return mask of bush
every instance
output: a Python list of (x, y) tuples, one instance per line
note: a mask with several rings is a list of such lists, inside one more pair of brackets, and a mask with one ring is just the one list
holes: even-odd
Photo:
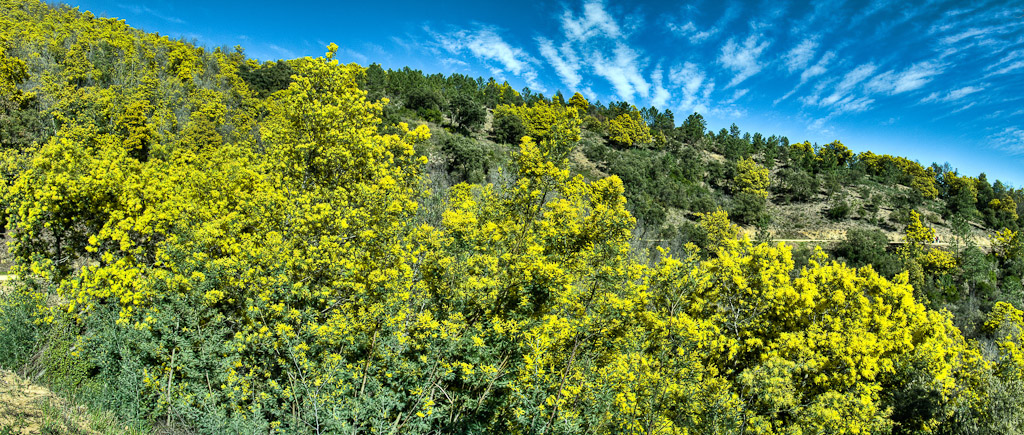
[(440, 110), (432, 108), (421, 108), (416, 110), (417, 116), (424, 120), (437, 124), (440, 124), (443, 120), (443, 115)]
[(526, 134), (526, 129), (521, 119), (513, 113), (504, 111), (495, 113), (492, 126), (494, 140), (500, 143), (511, 144), (517, 144), (522, 137)]
[(457, 135), (446, 135), (441, 141), (441, 149), (446, 158), (447, 165), (446, 172), (452, 177), (455, 183), (461, 182), (478, 183), (483, 182), (488, 174), (490, 165), (489, 152), (483, 148), (481, 144), (468, 137)]
[(732, 216), (739, 222), (750, 225), (752, 224), (762, 226), (770, 222), (770, 217), (766, 211), (765, 201), (762, 197), (755, 193), (743, 191), (739, 193), (734, 197), (730, 211), (730, 216)]
[(285, 89), (290, 85), (294, 71), (285, 61), (280, 61), (276, 62), (267, 62), (254, 69), (251, 68), (246, 65), (241, 68), (239, 75), (259, 97), (264, 98), (277, 91)]
[(831, 201), (829, 208), (826, 211), (826, 215), (833, 220), (844, 220), (851, 214), (851, 206), (845, 198), (838, 198), (838, 197)]
[(817, 180), (812, 174), (799, 169), (787, 168), (778, 171), (778, 181), (775, 185), (775, 192), (779, 194), (784, 202), (805, 202), (810, 200), (817, 194), (818, 188)]
[(447, 108), (452, 123), (460, 132), (468, 132), (475, 131), (483, 125), (486, 119), (486, 109), (466, 93), (457, 93), (449, 102)]
[(887, 252), (889, 241), (882, 231), (875, 229), (865, 229), (855, 228), (848, 231), (846, 235), (846, 240), (838, 243), (834, 249), (834, 253), (837, 257), (845, 259), (850, 266), (857, 267), (871, 266), (881, 275), (890, 277), (898, 273), (900, 268), (897, 259)]
[(11, 370), (20, 370), (37, 351), (41, 342), (40, 338), (45, 334), (45, 330), (34, 322), (33, 312), (36, 304), (30, 293), (20, 290), (11, 290), (0, 287), (0, 368)]

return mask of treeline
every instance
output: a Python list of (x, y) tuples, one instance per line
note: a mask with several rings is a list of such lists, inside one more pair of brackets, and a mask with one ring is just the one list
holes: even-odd
[[(29, 0), (0, 0), (0, 84), (7, 117), (22, 121), (3, 136), (3, 215), (17, 279), (0, 304), (0, 365), (43, 380), (59, 392), (82, 398), (142, 430), (190, 433), (1009, 433), (1022, 430), (1024, 381), (1023, 312), (1000, 297), (1023, 259), (1017, 226), (1000, 231), (979, 266), (965, 262), (966, 254), (932, 247), (933, 229), (908, 205), (902, 249), (881, 252), (895, 260), (892, 273), (838, 261), (817, 248), (802, 254), (780, 244), (752, 242), (729, 218), (763, 226), (782, 171), (841, 194), (850, 180), (896, 178), (902, 195), (941, 198), (955, 175), (888, 157), (855, 156), (838, 142), (822, 147), (733, 130), (710, 134), (696, 113), (677, 128), (670, 112), (515, 91), (503, 83), (338, 64), (333, 43), (324, 57), (256, 64), (240, 50), (209, 50), (131, 29), (125, 23)], [(966, 337), (949, 313), (928, 307), (945, 278), (975, 267), (985, 269), (968, 283), (977, 291), (985, 280), (995, 289), (975, 324)], [(996, 205), (989, 207), (975, 179), (974, 210), (957, 208), (969, 223), (988, 218), (984, 206), (1007, 212), (1020, 193), (991, 186)], [(663, 246), (649, 247), (638, 233), (665, 233)], [(674, 225), (664, 216), (681, 209), (689, 223)]]

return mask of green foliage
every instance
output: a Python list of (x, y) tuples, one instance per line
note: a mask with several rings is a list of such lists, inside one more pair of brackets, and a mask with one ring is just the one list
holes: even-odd
[(700, 177), (700, 156), (690, 147), (677, 152), (666, 152), (635, 148), (623, 150), (616, 150), (602, 144), (591, 144), (584, 149), (585, 155), (593, 161), (602, 163), (601, 167), (603, 171), (618, 176), (627, 187), (625, 193), (630, 211), (647, 225), (659, 226), (664, 222), (668, 207), (674, 207), (680, 209), (702, 211), (711, 211), (715, 208), (709, 191), (695, 183)]
[(847, 167), (853, 161), (853, 152), (851, 151), (839, 141), (834, 141), (822, 147), (816, 156), (817, 164), (818, 169), (825, 171), (838, 169)]
[(291, 82), (294, 71), (288, 63), (284, 61), (268, 61), (256, 67), (252, 66), (248, 63), (243, 64), (239, 71), (239, 77), (243, 79), (251, 90), (255, 92), (260, 97), (264, 99), (275, 92), (286, 89)]
[(881, 275), (889, 277), (894, 276), (900, 269), (897, 260), (887, 252), (889, 241), (882, 231), (871, 229), (854, 228), (847, 231), (845, 240), (836, 245), (834, 252), (837, 257), (846, 260), (851, 267), (859, 268), (871, 265)]
[(449, 99), (447, 109), (452, 123), (459, 131), (468, 132), (474, 131), (482, 127), (486, 119), (487, 114), (485, 108), (477, 103), (469, 94), (463, 92), (455, 95)]
[(747, 224), (754, 224), (759, 226), (763, 226), (770, 222), (770, 217), (766, 211), (766, 207), (764, 198), (757, 194), (745, 191), (741, 191), (734, 196), (730, 212), (740, 223)]
[(849, 217), (852, 211), (852, 207), (848, 199), (843, 196), (837, 195), (831, 200), (826, 211), (826, 215), (833, 220), (843, 220)]
[(497, 142), (508, 144), (517, 144), (521, 138), (527, 134), (526, 129), (521, 118), (509, 111), (495, 111), (493, 119), (493, 136)]
[(16, 289), (0, 288), (0, 368), (11, 370), (18, 370), (27, 364), (32, 356), (38, 350), (46, 331), (34, 322), (37, 300), (29, 290), (22, 288)]
[(805, 202), (809, 201), (815, 197), (818, 191), (818, 183), (814, 175), (799, 169), (787, 168), (779, 171), (778, 176), (778, 180), (774, 185), (774, 190), (778, 193), (785, 203), (794, 202)]
[(445, 135), (440, 142), (440, 147), (446, 161), (447, 172), (455, 182), (481, 183), (485, 181), (494, 163), (494, 157), (490, 149), (472, 139), (461, 135)]

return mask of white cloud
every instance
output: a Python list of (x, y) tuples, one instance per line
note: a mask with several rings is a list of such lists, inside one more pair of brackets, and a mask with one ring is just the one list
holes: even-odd
[(579, 72), (580, 68), (579, 61), (571, 46), (567, 43), (563, 44), (560, 51), (554, 47), (554, 44), (546, 38), (538, 37), (537, 41), (539, 45), (541, 55), (548, 60), (551, 65), (568, 88), (573, 91), (580, 85), (582, 78)]
[(873, 63), (867, 63), (859, 66), (845, 75), (840, 83), (836, 87), (833, 94), (829, 97), (825, 99), (824, 104), (829, 105), (835, 103), (848, 94), (857, 85), (865, 80), (873, 74), (877, 68)]
[(698, 30), (695, 24), (691, 21), (681, 26), (669, 21), (667, 25), (669, 30), (672, 32), (688, 39), (691, 44), (698, 44), (706, 40), (718, 32), (718, 29), (714, 27), (708, 30)]
[(651, 100), (651, 105), (660, 108), (664, 108), (668, 100), (671, 96), (671, 94), (663, 85), (663, 72), (660, 65), (652, 72), (653, 92)]
[(787, 68), (790, 73), (806, 68), (809, 63), (813, 58), (816, 50), (818, 46), (818, 42), (811, 38), (804, 40), (796, 47), (790, 50), (784, 57), (785, 63)]
[(619, 97), (624, 101), (633, 101), (633, 96), (638, 95), (645, 98), (649, 95), (650, 85), (640, 73), (641, 67), (638, 53), (622, 43), (617, 43), (613, 52), (614, 58), (606, 59), (602, 54), (596, 51), (592, 53), (591, 61), (594, 72), (608, 80), (615, 89)]
[(964, 111), (973, 107), (978, 103), (976, 102), (970, 102), (970, 103), (963, 106), (949, 113), (952, 114), (958, 113)]
[(852, 96), (848, 96), (836, 104), (837, 112), (841, 113), (852, 112), (860, 112), (868, 109), (874, 100), (867, 97), (856, 98)]
[(971, 38), (989, 33), (989, 29), (972, 28), (958, 34), (953, 35), (945, 37), (941, 39), (941, 43), (945, 45), (952, 45), (956, 44), (965, 39)]
[(589, 87), (585, 87), (582, 89), (578, 91), (589, 101), (595, 101), (599, 99), (598, 94)]
[(569, 39), (579, 41), (585, 41), (596, 36), (604, 36), (610, 38), (614, 38), (622, 36), (621, 29), (615, 20), (605, 9), (603, 2), (592, 0), (584, 4), (583, 16), (578, 18), (573, 16), (572, 12), (567, 10), (563, 15), (562, 19), (562, 23), (565, 34)]
[(934, 92), (921, 101), (924, 102), (931, 102), (935, 101), (944, 102), (950, 102), (955, 101), (982, 90), (985, 88), (973, 86), (967, 86), (949, 92), (944, 96), (940, 96), (939, 92)]
[(442, 64), (448, 67), (457, 66), (463, 67), (467, 67), (470, 65), (466, 62), (458, 59), (448, 57), (450, 58), (446, 58), (439, 60)]
[(990, 140), (993, 146), (998, 149), (1004, 150), (1016, 155), (1024, 154), (1024, 130), (1016, 127), (1007, 127), (1000, 132), (990, 136)]
[(275, 52), (280, 56), (287, 59), (296, 58), (295, 54), (290, 50), (279, 46), (275, 44), (268, 44), (267, 47)]
[(826, 67), (836, 55), (834, 51), (830, 51), (825, 53), (817, 63), (801, 73), (801, 84), (812, 78), (823, 74), (827, 71)]
[(852, 112), (860, 112), (868, 109), (875, 100), (867, 96), (859, 96), (854, 92), (857, 87), (871, 76), (878, 69), (872, 62), (858, 66), (846, 74), (833, 89), (829, 96), (821, 98), (819, 93), (835, 81), (828, 81), (818, 84), (815, 94), (800, 98), (804, 104), (810, 106), (816, 106), (829, 108), (833, 115)]
[(527, 58), (529, 56), (521, 49), (512, 47), (493, 31), (488, 29), (484, 29), (473, 34), (465, 35), (466, 47), (475, 55), (481, 58), (496, 61), (502, 64), (504, 68), (513, 74), (519, 75), (530, 69)]
[(148, 7), (144, 6), (132, 5), (118, 4), (118, 6), (127, 9), (136, 14), (141, 15), (149, 15), (168, 22), (176, 24), (185, 24), (185, 21), (176, 17), (163, 14)]
[[(699, 44), (707, 40), (720, 32), (720, 30), (726, 28), (728, 24), (739, 16), (740, 10), (737, 5), (730, 5), (716, 23), (706, 30), (699, 29), (692, 19), (681, 25), (677, 24), (673, 21), (668, 21), (667, 26), (670, 31), (680, 36), (688, 39), (691, 44)], [(688, 9), (696, 9), (692, 5), (688, 5)]]
[(819, 76), (827, 72), (826, 66), (835, 58), (835, 52), (829, 51), (824, 54), (814, 65), (804, 70), (801, 74), (800, 82), (791, 90), (783, 96), (775, 100), (772, 104), (776, 104), (789, 98), (809, 80), (812, 78)]
[(715, 85), (714, 81), (706, 81), (706, 74), (700, 70), (698, 66), (690, 62), (686, 62), (680, 67), (678, 66), (671, 69), (668, 76), (670, 82), (675, 86), (681, 88), (682, 92), (682, 100), (678, 102), (678, 106), (686, 112), (692, 111), (701, 112), (708, 112), (710, 105), (710, 96), (714, 89)]
[(721, 104), (731, 104), (735, 102), (744, 96), (749, 92), (749, 89), (739, 89), (734, 92), (732, 97)]
[(457, 54), (467, 49), (472, 55), (485, 61), (495, 62), (500, 68), (491, 65), (492, 73), (500, 77), (505, 71), (517, 76), (522, 77), (530, 88), (543, 91), (544, 87), (537, 81), (537, 74), (532, 65), (537, 62), (523, 50), (512, 46), (503, 40), (493, 28), (481, 28), (474, 31), (462, 30), (446, 35), (436, 35), (442, 47), (452, 54)]
[(742, 46), (736, 43), (732, 38), (723, 46), (721, 54), (718, 59), (719, 63), (735, 72), (736, 74), (726, 87), (727, 88), (737, 85), (763, 69), (763, 65), (759, 63), (759, 57), (771, 43), (767, 41), (759, 43), (757, 34), (748, 37)]
[(929, 61), (925, 61), (913, 65), (909, 68), (899, 73), (891, 70), (877, 76), (867, 83), (866, 87), (869, 91), (879, 93), (886, 93), (893, 95), (918, 89), (928, 83), (937, 75), (942, 74), (942, 65)]
[(986, 75), (986, 77), (1005, 74), (1014, 71), (1021, 69), (1024, 69), (1024, 60), (1013, 62), (1001, 68)]
[(888, 0), (874, 0), (870, 6), (864, 9), (859, 13), (850, 19), (851, 26), (855, 26), (861, 23), (860, 22), (887, 7), (890, 6)]

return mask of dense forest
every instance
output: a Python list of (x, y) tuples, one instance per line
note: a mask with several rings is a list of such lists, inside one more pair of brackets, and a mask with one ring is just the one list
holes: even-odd
[[(212, 49), (131, 28), (124, 22), (34, 0), (0, 0), (0, 214), (8, 247), (2, 265), (12, 277), (0, 295), (0, 365), (108, 412), (136, 431), (167, 433), (741, 433), (745, 434), (868, 433), (1024, 433), (1024, 307), (1023, 190), (956, 172), (949, 164), (927, 166), (903, 157), (852, 151), (838, 141), (822, 145), (743, 131), (735, 125), (714, 133), (697, 112), (678, 122), (673, 112), (556, 93), (550, 97), (489, 79), (339, 63), (333, 43), (323, 57), (258, 63), (237, 47)], [(836, 225), (844, 236), (829, 242), (793, 242), (808, 225)]]

